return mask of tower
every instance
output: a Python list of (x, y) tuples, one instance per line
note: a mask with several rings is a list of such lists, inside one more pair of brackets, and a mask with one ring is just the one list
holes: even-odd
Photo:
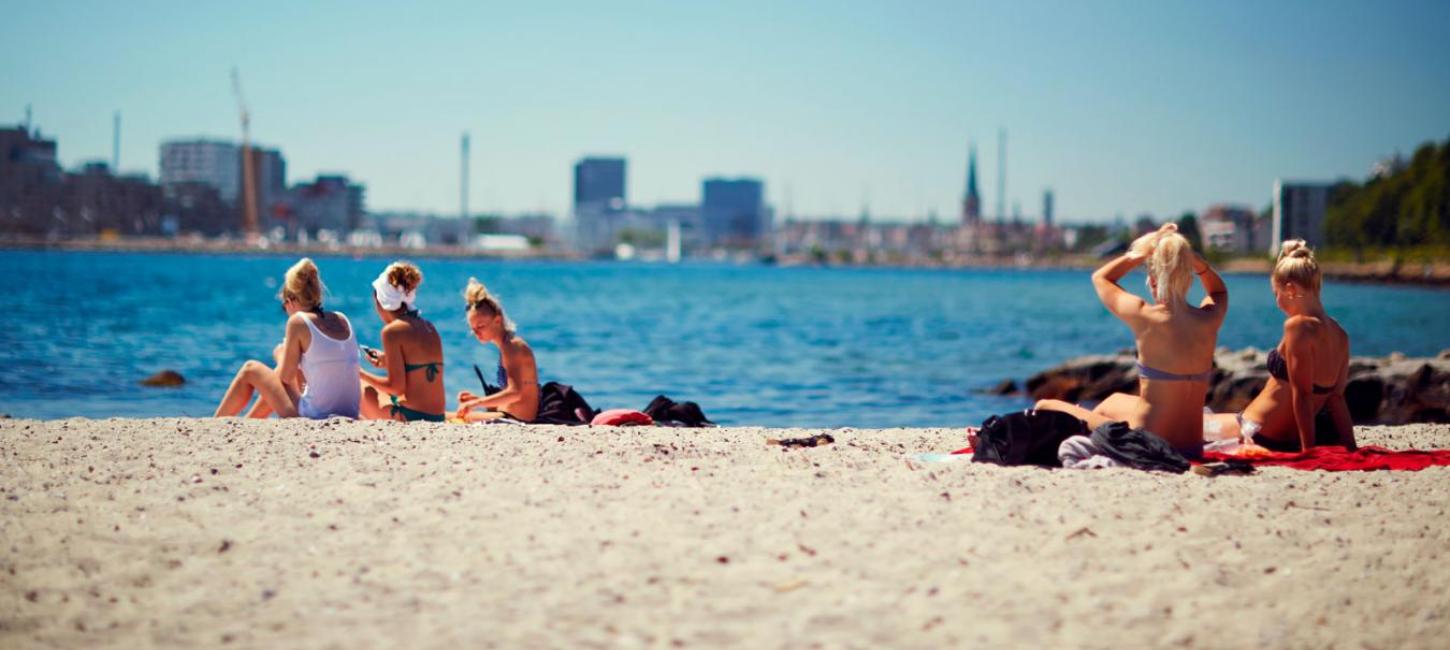
[(1006, 207), (1006, 130), (1003, 128), (999, 130), (999, 144), (998, 148), (999, 154), (999, 183), (997, 201), (997, 219), (999, 223), (1005, 220)]
[(1054, 194), (1052, 188), (1044, 189), (1043, 200), (1043, 225), (1050, 229), (1053, 225), (1054, 217)]
[(975, 146), (969, 143), (969, 156), (965, 195), (963, 200), (962, 225), (976, 225), (980, 220), (980, 198), (977, 185), (976, 158), (976, 151)]
[(121, 113), (117, 110), (113, 117), (113, 152), (111, 164), (112, 173), (119, 176), (119, 160), (120, 140), (121, 118)]
[(468, 217), (469, 165), (470, 149), (470, 137), (468, 132), (464, 132), (461, 137), (460, 166), (460, 216), (465, 219)]

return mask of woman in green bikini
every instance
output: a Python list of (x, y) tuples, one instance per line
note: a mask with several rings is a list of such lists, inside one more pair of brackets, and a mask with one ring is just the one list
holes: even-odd
[(373, 283), (375, 308), (384, 325), (381, 334), (383, 351), (367, 350), (369, 361), (376, 367), (387, 370), (383, 377), (358, 369), (362, 385), (361, 418), (387, 420), (444, 422), (446, 394), (443, 375), (443, 355), (441, 339), (434, 325), (420, 316), (416, 308), (416, 291), (422, 280), (422, 272), (411, 263), (399, 261), (389, 265)]

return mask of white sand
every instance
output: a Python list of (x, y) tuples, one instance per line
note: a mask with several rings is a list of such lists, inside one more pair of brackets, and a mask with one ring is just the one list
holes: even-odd
[[(693, 430), (187, 420), (0, 421), (0, 648), (202, 646), (255, 647), (745, 647), (1122, 646), (1444, 648), (1450, 635), (1450, 467), (1415, 472), (1325, 473), (1269, 468), (1250, 478), (1150, 474), (1127, 470), (1071, 471), (906, 462), (907, 454), (961, 447), (961, 430), (837, 430), (834, 446), (784, 452), (764, 439), (820, 432), (740, 428)], [(1361, 429), (1362, 442), (1397, 447), (1450, 448), (1450, 425)]]

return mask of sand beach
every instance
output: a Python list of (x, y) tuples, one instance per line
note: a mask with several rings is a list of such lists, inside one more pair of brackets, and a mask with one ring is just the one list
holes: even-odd
[[(1450, 467), (1411, 472), (1326, 473), (1267, 467), (1252, 476), (1163, 475), (1121, 469), (1070, 471), (917, 461), (911, 455), (963, 446), (961, 429), (830, 430), (835, 444), (800, 450), (767, 445), (766, 439), (816, 434), (823, 430), (522, 427), (296, 421), (69, 419), (0, 422), (0, 647), (270, 647), (327, 648), (450, 647), (1194, 647), (1437, 648), (1450, 635)], [(1450, 424), (1358, 428), (1360, 442), (1396, 448), (1450, 448)]]

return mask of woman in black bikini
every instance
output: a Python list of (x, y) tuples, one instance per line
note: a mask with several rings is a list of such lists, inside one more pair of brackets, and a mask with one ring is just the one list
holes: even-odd
[[(1342, 445), (1352, 449), (1356, 448), (1351, 417), (1343, 394), (1348, 374), (1349, 340), (1346, 331), (1326, 313), (1320, 298), (1322, 275), (1312, 252), (1301, 239), (1283, 242), (1271, 279), (1277, 305), (1286, 315), (1283, 340), (1268, 354), (1267, 366), (1270, 376), (1262, 390), (1241, 414), (1212, 415), (1209, 429), (1220, 428), (1222, 435), (1239, 437), (1276, 451), (1301, 451), (1317, 445)], [(1316, 429), (1315, 415), (1327, 410), (1334, 425), (1331, 430)]]
[(383, 351), (367, 350), (369, 361), (376, 367), (386, 369), (386, 375), (380, 377), (359, 368), (359, 375), (362, 385), (361, 414), (364, 419), (388, 419), (404, 421), (444, 421), (446, 394), (443, 381), (443, 354), (440, 335), (432, 324), (420, 316), (416, 306), (416, 290), (422, 281), (422, 274), (416, 266), (407, 262), (393, 262), (373, 283), (375, 308), (384, 325), (381, 334)]
[(471, 277), (464, 294), (469, 326), (479, 343), (496, 345), (500, 353), (498, 379), (501, 390), (486, 396), (478, 396), (464, 390), (458, 394), (459, 406), (455, 417), (472, 423), (507, 417), (528, 423), (536, 417), (540, 399), (540, 392), (534, 355), (528, 344), (516, 334), (514, 324), (505, 315), (500, 303), (477, 279)]

